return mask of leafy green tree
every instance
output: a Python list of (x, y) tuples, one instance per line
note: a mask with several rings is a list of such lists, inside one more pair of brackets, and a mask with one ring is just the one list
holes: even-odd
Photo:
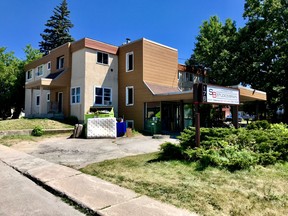
[(40, 51), (46, 55), (53, 49), (66, 43), (74, 41), (72, 37), (69, 32), (73, 25), (69, 18), (70, 12), (68, 9), (67, 1), (63, 0), (61, 4), (54, 9), (54, 15), (50, 17), (50, 18), (45, 25), (47, 28), (45, 29), (43, 34), (40, 34), (43, 40), (39, 43), (40, 49)]
[(262, 89), (266, 91), (268, 96), (268, 103), (274, 114), (277, 106), (284, 105), (285, 112), (283, 121), (288, 122), (288, 38), (288, 0), (246, 0), (244, 16), (247, 20), (246, 26), (240, 31), (240, 44), (239, 49), (242, 59), (239, 59), (242, 78), (246, 83), (250, 83), (253, 87)]
[(15, 105), (14, 101), (16, 96), (17, 98), (18, 96), (14, 94), (17, 84), (17, 79), (21, 72), (19, 68), (21, 61), (15, 57), (13, 52), (6, 52), (6, 48), (2, 47), (0, 49), (0, 105), (1, 103), (0, 110), (0, 117), (5, 119), (6, 118), (10, 115), (11, 115), (11, 108)]
[(200, 32), (196, 39), (197, 41), (195, 47), (194, 52), (191, 57), (185, 64), (191, 65), (196, 64), (210, 69), (209, 74), (209, 79), (211, 83), (216, 83), (222, 85), (230, 85), (239, 83), (235, 78), (233, 73), (234, 65), (236, 57), (235, 58), (236, 47), (235, 47), (238, 35), (235, 22), (229, 19), (227, 19), (224, 25), (222, 24), (217, 16), (212, 16), (208, 21), (204, 21), (200, 28)]

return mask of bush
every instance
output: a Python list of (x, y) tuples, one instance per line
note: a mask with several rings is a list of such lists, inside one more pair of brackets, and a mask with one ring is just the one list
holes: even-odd
[(70, 125), (74, 125), (79, 123), (78, 118), (75, 116), (68, 116), (70, 117), (66, 117), (64, 120), (65, 123)]
[(36, 126), (32, 131), (32, 135), (35, 136), (42, 136), (44, 132), (42, 127), (38, 126)]
[(211, 128), (201, 128), (201, 140), (200, 147), (196, 148), (195, 143), (195, 128), (190, 127), (190, 128), (184, 130), (179, 138), (180, 142), (180, 145), (176, 145), (169, 143), (163, 144), (160, 155), (167, 159), (180, 159), (198, 162), (203, 167), (212, 166), (224, 168), (231, 170), (245, 169), (257, 164), (264, 165), (274, 164), (280, 161), (288, 161), (288, 126), (284, 124), (279, 124), (271, 125), (266, 121), (259, 121), (252, 124), (250, 130), (245, 129)]
[(261, 121), (257, 121), (251, 122), (251, 123), (247, 125), (247, 129), (252, 130), (259, 129), (263, 129), (263, 130), (272, 128), (271, 127), (271, 126), (267, 120), (259, 120)]
[(165, 160), (175, 160), (180, 159), (182, 158), (182, 154), (181, 147), (179, 145), (173, 144), (169, 142), (166, 142), (160, 146), (160, 150), (161, 150), (159, 154), (159, 158)]

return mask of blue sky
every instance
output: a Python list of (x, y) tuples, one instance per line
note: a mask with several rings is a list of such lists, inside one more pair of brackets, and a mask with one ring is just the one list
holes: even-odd
[[(71, 31), (71, 35), (77, 40), (87, 37), (115, 45), (121, 45), (128, 36), (132, 41), (143, 37), (174, 48), (178, 49), (179, 62), (182, 63), (189, 58), (193, 50), (196, 36), (199, 34), (199, 28), (204, 21), (209, 19), (210, 16), (217, 15), (223, 23), (228, 17), (235, 21), (238, 28), (246, 24), (242, 17), (245, 0), (156, 0), (80, 0), (67, 0), (70, 12), (70, 18), (75, 27)], [(8, 51), (13, 51), (17, 57), (23, 59), (24, 55), (23, 49), (27, 44), (31, 44), (34, 48), (38, 48), (38, 44), (42, 39), (40, 35), (45, 28), (45, 24), (52, 14), (55, 7), (60, 4), (61, 0), (0, 0), (0, 6), (1, 10), (0, 17), (0, 47), (6, 47)]]

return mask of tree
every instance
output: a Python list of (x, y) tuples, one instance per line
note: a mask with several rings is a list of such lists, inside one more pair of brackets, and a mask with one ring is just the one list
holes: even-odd
[(245, 82), (252, 84), (253, 87), (262, 89), (266, 91), (268, 96), (268, 103), (274, 114), (278, 106), (283, 105), (285, 110), (283, 121), (288, 122), (288, 41), (288, 0), (246, 0), (245, 7), (244, 17), (248, 20), (245, 27), (241, 30), (240, 34), (241, 42), (240, 51), (242, 58), (241, 60), (243, 79), (246, 78)]
[(67, 1), (63, 0), (61, 4), (54, 9), (54, 15), (50, 17), (50, 18), (45, 25), (47, 28), (45, 29), (43, 34), (40, 34), (43, 40), (39, 43), (40, 49), (40, 51), (46, 55), (53, 49), (66, 43), (74, 41), (72, 37), (69, 32), (73, 25), (69, 18), (70, 11), (68, 10)]
[(236, 58), (235, 55), (236, 50), (235, 46), (236, 40), (238, 35), (235, 22), (229, 19), (227, 19), (224, 25), (222, 24), (217, 16), (212, 16), (208, 21), (204, 21), (200, 29), (200, 34), (196, 37), (197, 41), (195, 45), (194, 53), (192, 54), (190, 59), (185, 63), (189, 65), (197, 64), (210, 69), (209, 75), (209, 79), (211, 83), (216, 83), (222, 85), (230, 85), (239, 83), (235, 78), (233, 73), (234, 67), (234, 63)]
[(2, 47), (1, 49), (0, 47), (0, 105), (1, 103), (0, 110), (0, 117), (5, 119), (6, 118), (10, 115), (11, 115), (11, 108), (15, 105), (14, 101), (15, 97), (17, 98), (18, 96), (14, 94), (15, 92), (16, 87), (17, 79), (21, 72), (19, 68), (21, 61), (15, 57), (13, 52), (6, 52), (6, 48)]

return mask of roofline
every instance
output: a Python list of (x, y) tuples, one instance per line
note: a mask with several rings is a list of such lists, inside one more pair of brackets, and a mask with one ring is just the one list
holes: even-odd
[(179, 51), (175, 48), (173, 48), (163, 44), (150, 40), (143, 37), (143, 38), (138, 39), (130, 42), (129, 43), (125, 43), (120, 46), (119, 47), (119, 48), (122, 47), (135, 43), (139, 42), (140, 41), (146, 41), (162, 47), (173, 50), (174, 51), (178, 52)]

